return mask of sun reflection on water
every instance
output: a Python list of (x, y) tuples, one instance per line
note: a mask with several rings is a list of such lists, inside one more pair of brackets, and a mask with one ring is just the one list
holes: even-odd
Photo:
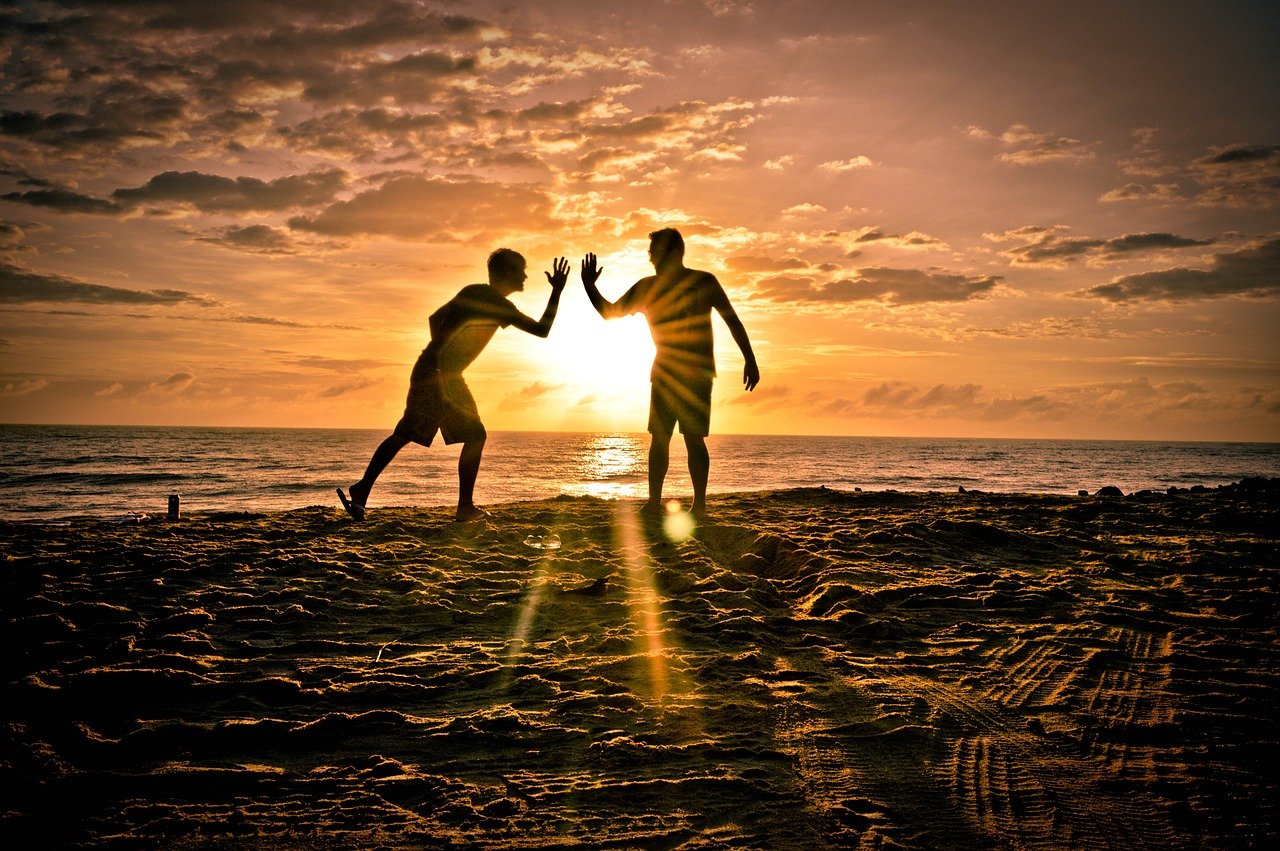
[(647, 492), (647, 443), (639, 436), (620, 434), (601, 434), (593, 437), (588, 444), (575, 472), (563, 486), (565, 493), (613, 499), (644, 496)]

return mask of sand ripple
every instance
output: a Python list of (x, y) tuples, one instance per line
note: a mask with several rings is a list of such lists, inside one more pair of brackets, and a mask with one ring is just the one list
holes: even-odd
[[(452, 525), (441, 510), (383, 509), (358, 526), (331, 509), (190, 517), (175, 524), (47, 526), (1, 524), (0, 604), (5, 624), (4, 724), (0, 729), (0, 839), (9, 847), (456, 847), (1075, 848), (1274, 847), (1280, 839), (1278, 594), (1280, 502), (1275, 484), (1119, 498), (961, 494), (839, 493), (822, 488), (715, 498), (715, 522), (677, 541), (637, 522), (631, 505), (582, 497), (495, 507), (485, 524)], [(559, 549), (525, 546), (554, 532)]]

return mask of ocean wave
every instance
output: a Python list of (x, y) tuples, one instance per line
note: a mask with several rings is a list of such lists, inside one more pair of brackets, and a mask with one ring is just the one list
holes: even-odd
[(54, 472), (17, 474), (8, 479), (9, 487), (38, 487), (48, 485), (65, 485), (115, 487), (136, 484), (191, 481), (192, 477), (188, 474), (160, 472), (77, 472), (58, 471)]

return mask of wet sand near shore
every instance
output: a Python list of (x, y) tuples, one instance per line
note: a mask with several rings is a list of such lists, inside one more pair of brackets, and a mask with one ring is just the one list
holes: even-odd
[(0, 839), (7, 847), (234, 848), (939, 848), (1269, 848), (1280, 842), (1280, 480), (1255, 480), (1206, 492), (1099, 497), (796, 490), (712, 496), (712, 521), (697, 529), (641, 523), (632, 503), (580, 497), (492, 506), (487, 521), (455, 525), (447, 509), (373, 509), (361, 524), (330, 506), (267, 514), (207, 514), (141, 523), (1, 524), (0, 604), (6, 635), (0, 756)]

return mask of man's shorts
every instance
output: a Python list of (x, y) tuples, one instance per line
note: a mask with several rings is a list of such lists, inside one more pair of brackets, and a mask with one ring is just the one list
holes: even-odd
[(415, 366), (411, 379), (404, 414), (394, 430), (396, 435), (425, 446), (430, 446), (438, 430), (447, 445), (483, 440), (487, 434), (479, 415), (474, 399), (460, 373), (444, 373)]
[(677, 422), (684, 436), (707, 436), (709, 432), (711, 405), (711, 394), (714, 375), (708, 371), (699, 371), (694, 374), (685, 373), (676, 375), (659, 373), (655, 370), (651, 379), (651, 399), (648, 431), (652, 434), (671, 435)]

